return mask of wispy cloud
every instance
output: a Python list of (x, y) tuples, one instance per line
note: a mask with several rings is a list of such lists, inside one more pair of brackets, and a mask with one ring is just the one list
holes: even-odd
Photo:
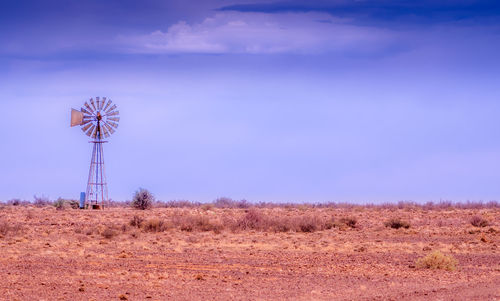
[(343, 51), (358, 52), (369, 52), (376, 51), (387, 46), (394, 37), (394, 33), (384, 29), (365, 27), (347, 24), (344, 20), (322, 13), (286, 13), (273, 15), (260, 13), (221, 12), (198, 23), (188, 23), (184, 21), (180, 21), (172, 25), (165, 31), (158, 30), (142, 36), (121, 36), (117, 39), (131, 52), (142, 53), (248, 53), (252, 54), (271, 53), (318, 53)]

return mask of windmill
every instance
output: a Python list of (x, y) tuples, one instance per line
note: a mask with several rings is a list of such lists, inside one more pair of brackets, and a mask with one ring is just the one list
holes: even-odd
[(84, 208), (100, 209), (108, 205), (108, 192), (105, 174), (103, 147), (103, 143), (107, 143), (103, 139), (108, 137), (114, 133), (120, 119), (116, 104), (112, 104), (110, 99), (96, 97), (95, 100), (91, 97), (89, 102), (85, 102), (83, 107), (79, 110), (71, 109), (71, 127), (76, 126), (81, 126), (82, 131), (88, 136), (92, 138), (93, 147), (86, 191), (84, 204)]

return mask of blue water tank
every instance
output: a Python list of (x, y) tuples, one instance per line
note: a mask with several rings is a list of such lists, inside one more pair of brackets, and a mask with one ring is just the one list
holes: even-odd
[(80, 195), (80, 209), (84, 209), (85, 205), (85, 192), (81, 192)]

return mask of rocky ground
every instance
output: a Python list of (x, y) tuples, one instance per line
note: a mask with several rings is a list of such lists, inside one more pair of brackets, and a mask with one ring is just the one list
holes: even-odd
[[(218, 209), (210, 208), (174, 209), (160, 208), (144, 211), (122, 208), (113, 208), (101, 211), (28, 207), (2, 206), (0, 210), (0, 300), (290, 300), (500, 300), (500, 268), (499, 237), (500, 209), (463, 209), (425, 210), (421, 208), (388, 209), (360, 207), (347, 209), (317, 208), (288, 208), (258, 209), (268, 217), (312, 215), (337, 221), (343, 217), (354, 218), (357, 222), (354, 228), (337, 224), (331, 227), (304, 232), (293, 231), (283, 232), (261, 229), (235, 229), (222, 222), (218, 227), (206, 231), (181, 227), (170, 221), (177, 216), (205, 216), (211, 220), (237, 219), (245, 216), (245, 209)], [(435, 250), (454, 257), (459, 263), (455, 271), (423, 269), (415, 265), (416, 260)], [(147, 228), (130, 225), (134, 215), (146, 222), (151, 219), (165, 221), (165, 226), (148, 232)], [(400, 218), (412, 225), (407, 229), (393, 229), (383, 225), (390, 218)], [(480, 216), (490, 222), (487, 227), (475, 227), (470, 224), (472, 216)]]

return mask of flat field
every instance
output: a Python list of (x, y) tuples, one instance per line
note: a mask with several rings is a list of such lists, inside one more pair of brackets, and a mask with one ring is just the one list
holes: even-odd
[[(499, 208), (426, 210), (422, 208), (386, 208), (382, 207), (324, 208), (305, 207), (244, 209), (221, 209), (208, 206), (193, 208), (158, 208), (143, 211), (126, 208), (112, 208), (100, 211), (70, 209), (60, 210), (50, 207), (2, 206), (0, 212), (0, 300), (9, 300), (500, 300), (500, 267), (499, 238), (500, 212)], [(456, 268), (451, 270), (421, 268), (415, 261), (436, 250), (457, 260)], [(409, 228), (394, 229), (383, 225), (390, 218), (398, 218), (409, 224)], [(470, 222), (475, 215), (489, 222), (485, 227), (473, 227)]]

